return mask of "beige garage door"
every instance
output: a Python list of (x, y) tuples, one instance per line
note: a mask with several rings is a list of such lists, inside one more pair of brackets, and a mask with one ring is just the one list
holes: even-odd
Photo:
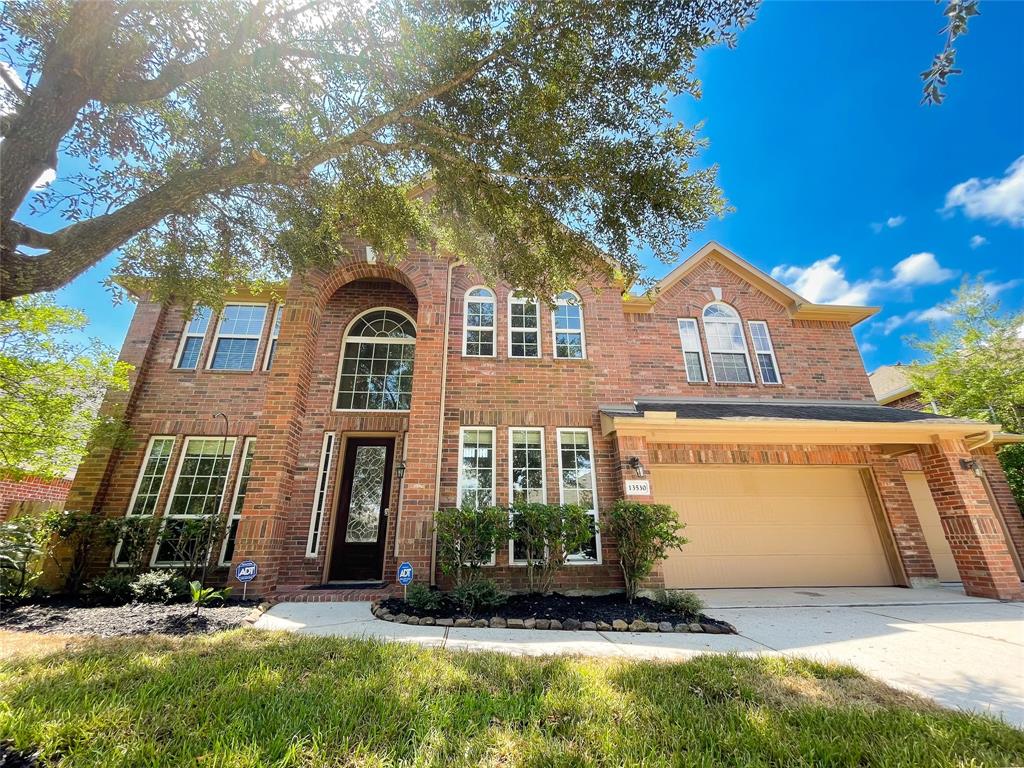
[(938, 574), (940, 581), (960, 581), (959, 573), (949, 544), (942, 527), (940, 517), (923, 472), (917, 471), (906, 471), (904, 476)]
[(842, 586), (892, 585), (893, 581), (863, 482), (857, 469), (828, 467), (655, 467), (651, 475), (657, 501), (672, 505), (687, 526), (683, 534), (691, 541), (663, 563), (667, 587)]

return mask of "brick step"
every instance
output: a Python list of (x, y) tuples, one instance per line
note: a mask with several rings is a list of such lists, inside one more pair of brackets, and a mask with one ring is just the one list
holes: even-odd
[(398, 596), (402, 595), (402, 587), (398, 585), (390, 585), (381, 588), (365, 589), (308, 589), (304, 586), (288, 587), (279, 588), (266, 597), (271, 603), (289, 602), (317, 603), (322, 602), (369, 602)]

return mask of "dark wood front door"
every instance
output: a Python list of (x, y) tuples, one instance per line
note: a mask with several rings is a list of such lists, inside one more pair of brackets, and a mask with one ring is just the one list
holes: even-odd
[(394, 447), (394, 438), (351, 438), (347, 441), (329, 572), (329, 581), (372, 580), (381, 578), (387, 526)]

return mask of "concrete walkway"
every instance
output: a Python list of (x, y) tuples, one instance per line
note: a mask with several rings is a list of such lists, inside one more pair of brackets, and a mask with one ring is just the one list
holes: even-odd
[(961, 591), (943, 588), (908, 590), (889, 588), (858, 589), (808, 589), (706, 590), (699, 593), (708, 605), (707, 614), (734, 623), (740, 635), (616, 633), (424, 627), (387, 623), (371, 617), (369, 603), (284, 603), (273, 606), (254, 626), (263, 629), (281, 629), (307, 634), (365, 637), (418, 643), (426, 646), (465, 650), (488, 650), (526, 655), (571, 654), (643, 659), (684, 660), (700, 653), (731, 652), (743, 655), (780, 654), (847, 663), (892, 685), (934, 698), (947, 706), (990, 713), (1024, 727), (1024, 605), (965, 597)]

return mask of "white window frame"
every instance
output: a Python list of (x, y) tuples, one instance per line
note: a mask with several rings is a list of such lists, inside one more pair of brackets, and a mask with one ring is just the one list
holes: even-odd
[[(236, 513), (236, 507), (241, 487), (246, 460), (250, 446), (255, 444), (256, 437), (245, 437), (243, 442), (238, 472), (229, 507), (223, 539), (218, 560), (218, 564), (223, 567), (232, 564), (225, 557), (232, 521), (241, 519), (241, 509)], [(250, 478), (251, 476), (251, 464), (250, 466)]]
[[(193, 315), (185, 321), (177, 349), (175, 355), (173, 368), (177, 370), (195, 370), (199, 369), (202, 358), (202, 346), (209, 329), (210, 323), (213, 318), (213, 313), (211, 308), (203, 306), (198, 306), (193, 309)], [(181, 359), (188, 339), (195, 338), (200, 339), (200, 346), (195, 366), (191, 368), (185, 368), (181, 367)], [(202, 333), (190, 332), (190, 327), (196, 316), (196, 312), (204, 309), (208, 311), (209, 315)]]
[[(496, 329), (498, 322), (497, 304), (495, 292), (490, 288), (484, 285), (475, 285), (465, 291), (463, 303), (463, 336), (462, 353), (463, 357), (492, 358), (496, 357), (497, 347)], [(468, 335), (470, 330), (477, 331), (490, 331), (492, 340), (491, 347), (493, 352), (489, 355), (473, 354), (468, 354)], [(469, 305), (471, 303), (490, 303), (492, 307), (492, 322), (490, 326), (469, 326)], [(489, 298), (471, 295), (472, 291), (482, 290), (488, 292)]]
[[(547, 503), (546, 449), (546, 442), (545, 429), (541, 427), (508, 427), (508, 454), (507, 458), (509, 470), (508, 505), (511, 512), (514, 501), (514, 490), (512, 466), (514, 446), (513, 436), (517, 432), (538, 432), (540, 436), (541, 466), (541, 487), (542, 503)], [(508, 543), (508, 563), (513, 566), (525, 566), (528, 561), (514, 559), (514, 541), (511, 537)]]
[[(158, 511), (155, 503), (153, 512), (147, 515), (134, 514), (133, 512), (145, 473), (152, 455), (153, 447), (158, 440), (171, 440), (171, 447), (168, 457), (168, 462), (156, 491), (156, 499), (157, 503), (162, 492), (174, 452), (176, 436), (172, 435), (152, 435), (149, 440), (137, 476), (126, 512), (125, 517), (155, 517)], [(123, 541), (119, 539), (112, 554), (111, 567), (127, 567), (129, 563), (117, 563)]]
[(559, 504), (565, 505), (565, 490), (562, 480), (564, 476), (564, 471), (561, 448), (562, 434), (566, 432), (587, 432), (592, 466), (591, 473), (591, 488), (593, 500), (592, 516), (594, 520), (595, 536), (596, 560), (585, 559), (577, 556), (569, 555), (566, 560), (567, 565), (581, 566), (602, 564), (602, 549), (598, 497), (597, 492), (597, 466), (592, 427), (564, 427), (556, 429), (556, 444), (558, 467)]
[[(225, 304), (223, 309), (218, 314), (215, 333), (209, 349), (206, 364), (206, 369), (220, 373), (254, 371), (256, 367), (256, 361), (260, 359), (260, 345), (262, 341), (267, 321), (267, 316), (270, 305), (266, 302), (231, 302)], [(213, 369), (212, 364), (218, 344), (222, 338), (237, 339), (256, 339), (257, 344), (252, 363), (249, 369), (240, 368), (226, 369)], [(222, 335), (221, 330), (226, 308), (230, 306), (260, 306), (264, 308), (264, 317), (258, 334), (238, 334)]]
[(282, 303), (276, 305), (271, 316), (271, 326), (270, 333), (267, 340), (262, 369), (265, 371), (269, 371), (272, 365), (271, 354), (280, 335), (280, 327), (283, 317), (284, 304)]
[[(193, 440), (224, 440), (223, 436), (209, 435), (193, 435), (184, 437), (178, 459), (170, 491), (164, 511), (160, 531), (161, 535), (168, 521), (172, 519), (197, 519), (203, 516), (193, 515), (169, 515), (174, 499), (174, 494), (187, 453), (189, 443)], [(158, 561), (157, 557), (159, 553), (161, 542), (159, 534), (157, 540), (154, 545), (149, 567), (182, 567), (182, 563), (173, 561)], [(227, 440), (231, 443), (225, 477), (225, 484), (231, 473), (234, 455), (237, 444), (237, 437), (228, 436)], [(222, 509), (226, 493), (222, 493), (219, 507), (217, 513)]]
[[(540, 359), (542, 355), (541, 302), (535, 298), (517, 295), (510, 291), (507, 304), (508, 326), (507, 355), (512, 359)], [(512, 310), (513, 304), (527, 304), (532, 302), (536, 309), (536, 325), (532, 328), (513, 328), (512, 323), (513, 315)], [(521, 333), (535, 331), (537, 351), (536, 355), (513, 355), (513, 332)]]
[[(459, 436), (457, 486), (456, 507), (462, 507), (464, 434), (468, 431), (490, 431), (492, 439), (491, 496), (492, 502), (491, 506), (498, 506), (496, 494), (497, 467), (498, 461), (497, 451), (496, 428), (492, 427), (467, 425), (459, 427)], [(488, 564), (493, 567), (496, 563), (496, 551), (494, 551)]]
[[(338, 403), (342, 373), (345, 357), (345, 349), (350, 338), (363, 339), (371, 343), (389, 344), (394, 343), (411, 344), (415, 347), (418, 342), (418, 336), (419, 330), (413, 317), (403, 310), (390, 306), (376, 306), (358, 314), (346, 327), (342, 339), (333, 393), (332, 410), (341, 413), (373, 413), (394, 414), (409, 413), (410, 409), (373, 409), (339, 408)], [(417, 335), (411, 340), (407, 338), (350, 336), (351, 330), (360, 319), (367, 315), (382, 310), (396, 313), (406, 318), (411, 324)], [(414, 373), (415, 371), (415, 351), (414, 353)]]
[(324, 432), (318, 467), (305, 556), (307, 558), (316, 558), (319, 553), (319, 546), (322, 536), (323, 523), (328, 509), (328, 498), (331, 488), (331, 471), (334, 454), (337, 449), (337, 440), (336, 433), (332, 431)]
[[(741, 316), (735, 308), (725, 302), (715, 301), (705, 305), (701, 313), (701, 322), (704, 327), (705, 339), (708, 347), (710, 370), (716, 384), (755, 386), (757, 382), (751, 364), (748, 344)], [(712, 348), (712, 336), (707, 331), (707, 319), (704, 314), (710, 306), (725, 306), (736, 316), (731, 320), (713, 318), (710, 322), (734, 322), (738, 327), (743, 348), (742, 353), (745, 360), (749, 378), (749, 382), (720, 382), (715, 372), (713, 358), (714, 354), (742, 354), (738, 351), (733, 349), (724, 350)]]
[[(677, 325), (680, 338), (681, 348), (683, 355), (684, 371), (687, 379), (687, 383), (708, 383), (708, 375), (701, 343), (700, 324), (696, 318), (677, 318)], [(695, 353), (698, 355), (701, 377), (702, 378), (694, 380), (690, 376), (689, 368), (686, 362), (686, 353)], [(693, 330), (696, 337), (696, 349), (689, 349), (687, 345), (687, 340), (683, 332), (683, 328), (684, 324), (692, 324)]]
[[(747, 322), (750, 333), (751, 345), (753, 349), (755, 362), (758, 362), (757, 370), (757, 374), (762, 384), (766, 386), (778, 386), (782, 385), (782, 380), (781, 373), (774, 349), (774, 345), (767, 322), (759, 320), (752, 320)], [(761, 354), (770, 356), (777, 381), (773, 382), (765, 381), (761, 369), (758, 355), (763, 355)], [(758, 350), (756, 338), (753, 332), (753, 328), (755, 325), (763, 328), (768, 347), (766, 351)]]
[[(552, 353), (555, 360), (580, 360), (587, 359), (587, 353), (584, 312), (582, 299), (576, 291), (563, 291), (555, 300), (555, 308), (551, 310), (552, 340)], [(579, 333), (580, 337), (581, 357), (563, 357), (558, 354), (556, 313), (558, 306), (570, 306), (575, 306), (579, 309), (580, 323)], [(576, 299), (575, 304), (561, 297), (567, 293), (573, 295)], [(564, 332), (575, 333), (575, 331), (562, 331)]]

